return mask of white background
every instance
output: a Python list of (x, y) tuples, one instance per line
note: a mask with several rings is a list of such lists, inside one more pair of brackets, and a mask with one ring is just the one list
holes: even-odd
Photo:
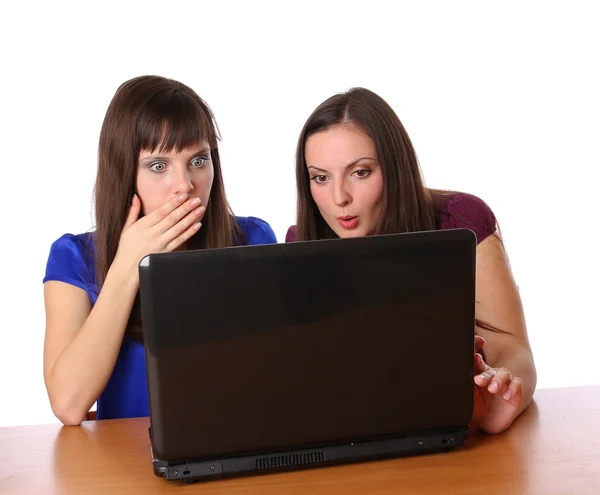
[(0, 178), (1, 241), (0, 246), (0, 426), (56, 421), (49, 407), (42, 376), (42, 353), (45, 324), (42, 279), (51, 242), (66, 232), (78, 233), (92, 229), (92, 195), (99, 130), (111, 97), (123, 81), (142, 74), (157, 74), (178, 79), (195, 89), (212, 106), (224, 138), (221, 146), (227, 191), (236, 214), (263, 217), (271, 224), (281, 242), (295, 215), (294, 153), (297, 136), (308, 114), (326, 97), (356, 85), (379, 92), (396, 110), (414, 142), (428, 186), (467, 191), (485, 199), (497, 215), (521, 292), (538, 370), (540, 388), (600, 383), (600, 369), (594, 364), (600, 343), (597, 230), (600, 115), (600, 32), (595, 3), (421, 1), (407, 2), (350, 1), (252, 2), (170, 2), (31, 3), (2, 4), (0, 110), (2, 168)]

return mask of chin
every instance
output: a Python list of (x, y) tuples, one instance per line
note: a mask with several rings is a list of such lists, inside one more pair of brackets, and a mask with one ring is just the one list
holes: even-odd
[(337, 236), (341, 238), (352, 238), (363, 237), (367, 235), (366, 233), (361, 230), (363, 229), (359, 229), (345, 230), (336, 232)]

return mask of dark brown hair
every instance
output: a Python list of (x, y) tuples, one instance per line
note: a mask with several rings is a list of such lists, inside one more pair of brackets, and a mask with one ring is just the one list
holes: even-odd
[[(232, 246), (235, 241), (244, 243), (243, 236), (236, 223), (226, 198), (217, 143), (220, 138), (214, 115), (206, 103), (189, 87), (177, 81), (157, 76), (142, 76), (127, 81), (118, 88), (109, 106), (102, 126), (99, 143), (97, 176), (95, 186), (95, 212), (96, 218), (95, 247), (96, 278), (98, 286), (102, 287), (108, 271), (115, 257), (120, 238), (136, 187), (139, 154), (141, 150), (158, 151), (179, 151), (204, 141), (210, 145), (214, 176), (208, 207), (204, 216), (202, 229), (188, 241), (189, 247), (194, 249)], [(138, 293), (126, 331), (141, 340), (141, 320)]]
[[(296, 239), (300, 241), (338, 237), (322, 217), (312, 196), (310, 188), (310, 179), (305, 157), (306, 142), (311, 135), (334, 126), (345, 125), (354, 126), (367, 134), (374, 143), (383, 178), (382, 215), (375, 229), (374, 235), (432, 230), (436, 228), (449, 200), (456, 192), (429, 189), (425, 187), (417, 157), (411, 141), (398, 116), (385, 100), (373, 92), (363, 88), (353, 88), (345, 92), (332, 96), (319, 105), (309, 117), (302, 130), (297, 144), (296, 157), (297, 209)], [(482, 320), (476, 320), (476, 325), (491, 331), (502, 331)]]

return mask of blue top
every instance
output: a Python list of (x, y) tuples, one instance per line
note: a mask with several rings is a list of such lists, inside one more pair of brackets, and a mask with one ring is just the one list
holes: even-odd
[[(149, 416), (149, 407), (145, 357), (143, 344), (126, 335), (123, 341), (113, 372), (103, 392), (97, 400), (97, 419), (108, 419)], [(95, 280), (93, 233), (75, 235), (65, 234), (52, 244), (47, 264), (44, 282), (51, 280), (60, 281), (79, 287), (87, 293), (93, 306), (100, 292)], [(236, 217), (237, 222), (245, 236), (248, 244), (268, 244), (277, 243), (276, 237), (269, 224), (260, 219), (252, 217)]]

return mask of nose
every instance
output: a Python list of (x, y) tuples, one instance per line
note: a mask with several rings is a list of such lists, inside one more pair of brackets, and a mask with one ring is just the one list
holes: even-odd
[(189, 193), (194, 190), (189, 171), (187, 167), (179, 168), (175, 171), (174, 183), (175, 189), (174, 195), (178, 195), (184, 193)]
[(336, 181), (333, 185), (332, 192), (333, 200), (334, 204), (340, 207), (346, 206), (352, 202), (352, 196), (345, 181), (341, 180), (342, 181)]

